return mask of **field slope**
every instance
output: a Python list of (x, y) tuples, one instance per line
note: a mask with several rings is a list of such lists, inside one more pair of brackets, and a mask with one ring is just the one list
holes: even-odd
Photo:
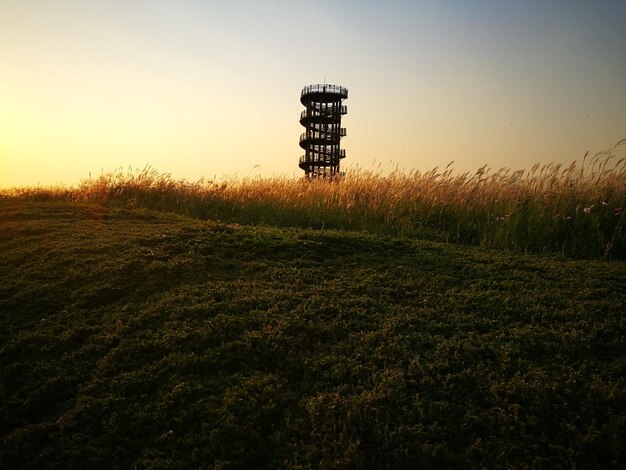
[(601, 468), (620, 467), (626, 460), (626, 271), (624, 263), (507, 254), (493, 250), (353, 232), (225, 225), (143, 210), (125, 210), (73, 203), (0, 201), (0, 460), (3, 468), (259, 468), (401, 468), (526, 466)]

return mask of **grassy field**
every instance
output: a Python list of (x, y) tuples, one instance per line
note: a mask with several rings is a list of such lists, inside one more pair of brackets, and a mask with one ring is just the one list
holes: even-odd
[[(469, 240), (474, 246), (446, 243), (456, 238), (435, 224), (388, 220), (343, 211), (340, 189), (334, 206), (320, 195), (320, 212), (311, 209), (297, 225), (294, 212), (260, 199), (275, 220), (255, 221), (259, 211), (231, 198), (220, 205), (213, 199), (195, 197), (191, 185), (186, 203), (174, 208), (174, 195), (183, 196), (180, 184), (167, 193), (163, 177), (134, 190), (127, 178), (118, 188), (101, 179), (101, 199), (96, 198), (97, 180), (82, 188), (87, 203), (79, 201), (77, 190), (16, 191), (0, 200), (0, 457), (1, 468), (395, 468), (478, 467), (623, 468), (626, 457), (626, 270), (623, 262), (602, 260), (606, 246), (594, 245), (596, 259), (578, 260), (562, 244), (534, 250), (514, 245), (512, 237), (497, 250), (481, 239)], [(614, 181), (612, 194), (599, 194), (597, 202), (575, 201), (572, 219), (584, 224), (588, 215), (612, 221), (613, 247), (623, 238), (621, 216), (614, 215), (624, 201), (623, 182)], [(198, 217), (219, 209), (219, 222), (195, 219), (182, 213)], [(326, 191), (323, 186), (298, 183), (311, 195)], [(498, 210), (488, 204), (485, 209), (494, 217)], [(346, 227), (345, 217), (353, 217), (355, 225)]]
[(396, 171), (388, 175), (355, 169), (336, 181), (277, 178), (228, 178), (218, 181), (179, 181), (148, 167), (141, 170), (123, 169), (85, 180), (76, 187), (40, 187), (0, 189), (0, 198), (39, 201), (57, 200), (88, 203), (114, 208), (136, 209), (140, 208), (171, 212), (200, 219), (254, 225), (346, 230), (451, 242), (523, 253), (559, 254), (578, 259), (595, 259), (600, 258), (626, 260), (626, 138), (608, 150), (564, 168), (561, 164), (536, 165), (529, 171), (492, 170), (484, 166), (473, 174), (454, 174), (452, 163), (442, 170), (436, 168), (425, 173)]

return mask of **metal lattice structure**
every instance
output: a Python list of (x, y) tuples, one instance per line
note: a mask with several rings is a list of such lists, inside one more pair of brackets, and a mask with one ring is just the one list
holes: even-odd
[(347, 106), (343, 105), (343, 100), (348, 98), (348, 92), (347, 88), (335, 85), (323, 84), (307, 85), (301, 92), (301, 102), (306, 108), (300, 115), (300, 124), (304, 126), (306, 130), (300, 137), (300, 145), (305, 151), (305, 155), (300, 157), (299, 167), (304, 170), (306, 178), (325, 177), (332, 177), (339, 174), (340, 159), (345, 158), (345, 150), (340, 148), (340, 138), (346, 135), (346, 129), (341, 127), (341, 116), (347, 113)]

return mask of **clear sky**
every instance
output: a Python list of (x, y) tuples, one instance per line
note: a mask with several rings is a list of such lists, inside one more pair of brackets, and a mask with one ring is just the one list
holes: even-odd
[(328, 82), (349, 88), (348, 112), (342, 123), (346, 129), (344, 170), (357, 165), (369, 170), (391, 162), (403, 169), (428, 170), (454, 160), (456, 172), (474, 170), (486, 163), (493, 168), (529, 168), (531, 164), (580, 160), (586, 151), (599, 152), (626, 137), (626, 0), (505, 1), (491, 0), (392, 1), (206, 0), (0, 0), (0, 186), (70, 183), (122, 167), (143, 168), (146, 164), (175, 177), (193, 180), (231, 175), (298, 176), (299, 138), (300, 89), (308, 84)]

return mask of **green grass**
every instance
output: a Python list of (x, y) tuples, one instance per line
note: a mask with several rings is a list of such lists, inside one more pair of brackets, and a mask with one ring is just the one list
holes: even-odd
[(329, 230), (240, 226), (190, 219), (180, 215), (75, 203), (0, 201), (0, 460), (2, 468), (391, 468), (477, 467), (618, 468), (626, 461), (626, 321), (626, 270), (623, 263), (526, 255), (411, 238)]

